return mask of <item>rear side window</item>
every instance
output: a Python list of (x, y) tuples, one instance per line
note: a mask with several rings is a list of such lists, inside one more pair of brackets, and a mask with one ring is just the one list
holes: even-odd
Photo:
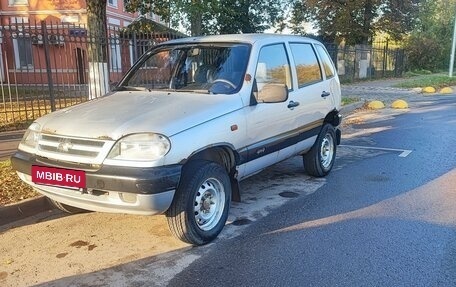
[(329, 78), (334, 77), (335, 74), (334, 67), (330, 58), (326, 50), (320, 45), (317, 45), (315, 46), (318, 53), (322, 62), (326, 78)]
[(295, 62), (297, 75), (298, 79), (298, 83), (299, 87), (302, 87), (314, 83), (318, 82), (322, 80), (322, 76), (319, 64), (314, 50), (311, 44), (301, 43), (291, 43), (290, 45), (293, 57)]

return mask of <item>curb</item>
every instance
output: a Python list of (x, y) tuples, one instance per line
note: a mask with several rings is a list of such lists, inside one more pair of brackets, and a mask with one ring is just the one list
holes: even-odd
[(53, 205), (50, 202), (47, 198), (43, 196), (38, 197), (24, 200), (18, 203), (13, 204), (0, 207), (0, 226), (12, 223), (19, 220), (32, 216), (36, 215), (36, 214), (54, 209)]
[(344, 106), (341, 107), (340, 112), (343, 116), (346, 116), (351, 113), (355, 110), (360, 108), (363, 107), (363, 106), (365, 102), (363, 101), (359, 101), (355, 103), (354, 103)]
[(25, 132), (25, 130), (21, 130), (17, 131), (0, 132), (0, 148), (1, 146), (0, 155), (0, 161), (4, 161), (10, 159), (11, 155), (15, 152)]

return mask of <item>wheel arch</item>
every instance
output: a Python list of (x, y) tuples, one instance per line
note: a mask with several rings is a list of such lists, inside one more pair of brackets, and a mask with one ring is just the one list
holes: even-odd
[(199, 160), (204, 160), (218, 163), (222, 166), (229, 172), (235, 167), (237, 162), (239, 159), (239, 155), (235, 152), (233, 148), (227, 144), (219, 144), (221, 145), (216, 145), (204, 148), (194, 152), (184, 161), (182, 162), (184, 165), (190, 161)]
[(336, 109), (333, 110), (327, 114), (324, 120), (324, 124), (328, 123), (335, 127), (336, 137), (336, 141), (337, 145), (339, 145), (341, 141), (341, 132), (339, 128), (336, 128), (337, 127), (341, 124), (342, 120), (342, 116), (338, 110)]
[(203, 160), (217, 163), (224, 167), (228, 174), (231, 182), (232, 195), (231, 197), (233, 201), (240, 202), (240, 192), (239, 183), (237, 179), (237, 171), (236, 166), (240, 159), (239, 155), (231, 145), (227, 144), (222, 144), (218, 145), (213, 145), (194, 152), (183, 162), (185, 168), (186, 164), (193, 161), (198, 160)]

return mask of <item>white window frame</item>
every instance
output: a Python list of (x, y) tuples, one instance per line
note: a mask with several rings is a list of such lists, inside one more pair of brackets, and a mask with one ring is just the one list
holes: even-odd
[[(121, 59), (121, 48), (120, 43), (117, 43), (118, 39), (119, 38), (115, 38), (114, 42), (109, 45), (109, 51), (110, 71), (113, 72), (121, 72), (122, 68)], [(113, 39), (110, 40), (113, 41)]]
[(134, 64), (134, 54), (133, 41), (129, 41), (129, 46), (130, 62), (130, 66), (131, 68)]
[(118, 0), (108, 0), (108, 6), (111, 7), (118, 8)]
[[(32, 63), (30, 63), (24, 66), (25, 65), (21, 65), (21, 60), (20, 56), (19, 49), (18, 39), (13, 39), (13, 45), (15, 64), (15, 68), (18, 70), (25, 70), (23, 69), (29, 70), (33, 69), (33, 48), (31, 44), (30, 45), (30, 55), (31, 55), (30, 59), (26, 59)], [(30, 36), (28, 35), (20, 35), (17, 37), (24, 38), (29, 38), (30, 40)]]
[(29, 6), (29, 1), (27, 0), (8, 0), (8, 5), (11, 6)]

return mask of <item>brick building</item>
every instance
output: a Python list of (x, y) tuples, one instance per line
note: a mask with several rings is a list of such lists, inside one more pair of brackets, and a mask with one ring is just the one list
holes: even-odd
[[(85, 25), (86, 21), (86, 0), (0, 0), (0, 82), (20, 84), (36, 84), (48, 81), (46, 71), (51, 71), (53, 83), (76, 84), (87, 84), (87, 41)], [(120, 39), (121, 29), (129, 25), (138, 18), (138, 14), (125, 11), (123, 0), (108, 0), (107, 9), (108, 41), (108, 60), (110, 82), (116, 81), (130, 67), (136, 52), (132, 47), (132, 42)], [(164, 24), (157, 15), (147, 15), (149, 19)]]

